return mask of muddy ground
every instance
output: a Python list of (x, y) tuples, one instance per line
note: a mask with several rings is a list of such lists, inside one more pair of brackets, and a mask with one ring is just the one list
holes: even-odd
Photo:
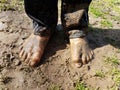
[[(120, 60), (120, 23), (116, 21), (112, 20), (113, 26), (112, 28), (105, 28), (100, 26), (99, 21), (100, 23), (100, 18), (95, 18), (90, 15), (90, 23), (91, 25), (88, 37), (91, 46), (95, 54), (94, 58), (91, 62), (87, 64), (82, 66), (81, 68), (77, 69), (72, 68), (69, 63), (70, 61), (70, 53), (69, 44), (66, 43), (63, 36), (63, 30), (57, 30), (51, 39), (45, 51), (45, 53), (42, 59), (42, 61), (38, 67), (32, 68), (26, 65), (25, 63), (21, 62), (18, 56), (19, 52), (19, 47), (21, 43), (23, 43), (24, 40), (28, 38), (28, 37), (32, 31), (32, 25), (31, 21), (22, 10), (21, 12), (15, 11), (4, 11), (0, 13), (0, 90), (77, 90), (76, 87), (76, 83), (79, 82), (83, 82), (87, 88), (88, 86), (90, 90), (110, 90), (115, 87), (119, 87), (119, 86), (114, 79), (114, 75), (110, 74), (108, 72), (114, 68), (111, 63), (106, 64), (104, 60), (108, 57), (112, 57), (113, 56), (119, 60)], [(115, 67), (119, 70), (120, 64), (119, 66), (119, 61)], [(97, 71), (102, 73), (97, 74)]]

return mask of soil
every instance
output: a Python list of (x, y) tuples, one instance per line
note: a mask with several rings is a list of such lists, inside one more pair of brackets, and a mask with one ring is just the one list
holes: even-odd
[[(110, 29), (108, 29), (100, 28), (99, 23), (99, 18), (94, 18), (90, 15), (90, 22), (92, 26), (89, 31), (88, 38), (91, 47), (92, 47), (95, 54), (94, 58), (92, 61), (78, 69), (72, 68), (69, 63), (70, 61), (70, 55), (69, 44), (64, 40), (63, 33), (64, 35), (63, 30), (56, 30), (56, 31), (50, 41), (45, 51), (45, 53), (42, 59), (42, 61), (38, 66), (33, 68), (20, 61), (19, 56), (18, 58), (19, 51), (19, 47), (28, 37), (32, 31), (32, 24), (30, 19), (26, 16), (25, 12), (21, 11), (22, 12), (14, 11), (5, 11), (0, 13), (0, 90), (50, 90), (50, 87), (59, 87), (60, 90), (74, 90), (76, 82), (81, 81), (83, 81), (88, 87), (101, 90), (108, 90), (115, 85), (115, 83), (112, 78), (111, 76), (105, 76), (104, 78), (96, 77), (96, 74), (95, 76), (97, 70), (102, 71), (105, 73), (111, 69), (104, 62), (104, 58), (108, 56), (116, 55), (119, 60), (120, 58), (120, 52), (118, 52), (120, 47), (120, 23), (118, 23), (114, 21), (114, 26)], [(115, 44), (112, 42), (116, 42)]]

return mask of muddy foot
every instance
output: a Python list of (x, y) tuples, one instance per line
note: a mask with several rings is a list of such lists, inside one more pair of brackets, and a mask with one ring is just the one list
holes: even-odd
[(71, 53), (71, 59), (72, 61), (71, 62), (72, 66), (77, 67), (81, 67), (82, 64), (85, 64), (89, 62), (93, 57), (93, 51), (90, 49), (87, 41), (86, 38), (73, 38), (75, 39), (70, 39), (70, 43)]
[(49, 39), (49, 37), (42, 37), (37, 35), (31, 34), (30, 36), (23, 44), (20, 48), (20, 52), (19, 56), (21, 59), (21, 60), (25, 62), (31, 66), (35, 66), (39, 63), (44, 51), (46, 45)]

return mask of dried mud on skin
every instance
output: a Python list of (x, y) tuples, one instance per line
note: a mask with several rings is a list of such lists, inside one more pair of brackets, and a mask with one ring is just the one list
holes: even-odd
[[(110, 76), (100, 79), (100, 77), (95, 77), (95, 72), (98, 70), (103, 70), (101, 71), (106, 72), (110, 69), (106, 67), (106, 66), (103, 61), (105, 56), (110, 56), (114, 54), (116, 54), (119, 59), (120, 59), (120, 53), (115, 51), (119, 50), (118, 49), (103, 40), (107, 37), (111, 37), (112, 34), (114, 39), (118, 38), (117, 41), (120, 41), (118, 33), (120, 34), (120, 30), (116, 30), (110, 31), (111, 30), (106, 30), (106, 32), (97, 31), (97, 33), (93, 32), (90, 32), (90, 34), (88, 37), (90, 41), (91, 45), (94, 49), (95, 56), (93, 60), (89, 63), (85, 65), (84, 65), (79, 69), (77, 69), (71, 68), (70, 63), (69, 65), (70, 59), (70, 52), (69, 47), (70, 46), (65, 43), (63, 35), (63, 31), (56, 31), (54, 35), (50, 41), (45, 51), (45, 54), (42, 59), (42, 63), (38, 67), (32, 68), (28, 66), (24, 63), (20, 62), (20, 60), (18, 56), (19, 52), (18, 48), (25, 39), (29, 36), (32, 31), (32, 26), (31, 21), (26, 15), (24, 12), (20, 12), (14, 11), (16, 12), (6, 11), (8, 12), (4, 12), (0, 13), (0, 89), (7, 90), (48, 90), (52, 86), (56, 86), (60, 88), (60, 90), (74, 90), (75, 88), (75, 83), (79, 81), (82, 81), (86, 83), (86, 85), (92, 88), (100, 88), (100, 90), (106, 90), (110, 88), (115, 84)], [(120, 48), (119, 44), (118, 45)]]

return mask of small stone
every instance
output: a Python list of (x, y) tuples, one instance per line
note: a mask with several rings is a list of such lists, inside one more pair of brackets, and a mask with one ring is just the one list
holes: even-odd
[(9, 32), (12, 33), (13, 33), (13, 29), (9, 29)]
[(27, 38), (29, 35), (28, 33), (24, 33), (21, 37), (23, 40)]
[(15, 60), (15, 64), (14, 62), (15, 66), (16, 66), (20, 65), (20, 61), (19, 60)]
[(0, 30), (5, 30), (3, 29), (7, 28), (7, 25), (1, 22), (0, 23)]

